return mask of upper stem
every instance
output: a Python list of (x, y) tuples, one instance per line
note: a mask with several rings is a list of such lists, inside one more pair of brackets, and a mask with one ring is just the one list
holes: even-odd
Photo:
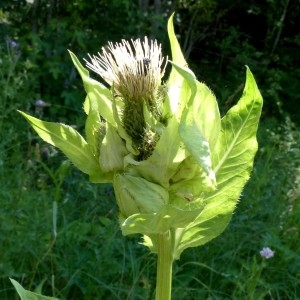
[(168, 232), (162, 234), (158, 234), (158, 247), (157, 256), (158, 254), (157, 263), (157, 268), (156, 289), (156, 300), (171, 300), (172, 276), (172, 265), (173, 261), (172, 248), (172, 242), (171, 235), (170, 231), (166, 231)]

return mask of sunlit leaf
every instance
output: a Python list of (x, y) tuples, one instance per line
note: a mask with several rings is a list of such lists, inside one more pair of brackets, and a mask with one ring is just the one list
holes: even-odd
[[(215, 175), (212, 169), (211, 155), (209, 142), (205, 138), (201, 131), (201, 127), (205, 127), (205, 123), (206, 119), (201, 120), (201, 114), (199, 114), (199, 107), (201, 104), (201, 97), (195, 98), (197, 93), (201, 94), (201, 89), (198, 93), (197, 89), (198, 87), (203, 90), (203, 86), (197, 84), (197, 81), (192, 71), (187, 68), (183, 68), (172, 63), (175, 69), (183, 76), (184, 80), (183, 85), (187, 84), (190, 90), (186, 89), (186, 94), (181, 94), (181, 97), (186, 99), (180, 103), (185, 103), (185, 107), (183, 110), (179, 128), (179, 132), (180, 136), (183, 141), (185, 146), (194, 158), (204, 170), (210, 180), (210, 185), (213, 189), (215, 186)], [(215, 113), (215, 111), (211, 111), (211, 106), (210, 105), (206, 108), (210, 114)], [(212, 130), (212, 133), (218, 135), (218, 132)], [(214, 122), (206, 125), (208, 126), (214, 124)], [(215, 122), (219, 121), (215, 116)]]
[(37, 294), (38, 293), (31, 292), (24, 289), (16, 280), (12, 279), (10, 279), (10, 280), (14, 286), (17, 292), (21, 299), (22, 300), (58, 300), (57, 298), (49, 297)]
[(89, 102), (89, 109), (85, 125), (85, 134), (87, 142), (92, 151), (94, 155), (99, 155), (99, 147), (101, 140), (101, 129), (103, 129), (102, 125), (103, 125), (100, 119), (100, 115), (98, 111), (98, 107), (92, 99), (88, 98)]
[(170, 205), (165, 205), (158, 213), (148, 214), (136, 214), (131, 216), (124, 221), (121, 225), (122, 234), (127, 235), (141, 233), (147, 235), (164, 233), (168, 230), (182, 227), (189, 223), (193, 221), (202, 209), (200, 206), (198, 209), (188, 210), (183, 210)]
[(169, 181), (171, 177), (175, 174), (177, 169), (179, 165), (186, 156), (184, 148), (180, 147), (181, 142), (180, 138), (178, 134), (178, 123), (175, 116), (168, 120), (168, 126), (164, 129), (162, 134), (159, 139), (151, 156), (147, 160), (141, 161), (137, 161), (129, 156), (125, 158), (125, 164), (130, 167), (129, 172), (135, 176), (140, 176), (150, 181), (155, 182), (166, 188), (169, 186)]
[(158, 184), (153, 183), (148, 181), (141, 177), (137, 177), (126, 174), (116, 174), (114, 178), (114, 190), (115, 188), (116, 199), (122, 215), (126, 218), (131, 215), (139, 212), (142, 213), (154, 213), (160, 210), (164, 205), (168, 203), (169, 196), (168, 191)]
[(95, 80), (89, 77), (89, 73), (87, 69), (83, 67), (78, 59), (75, 54), (70, 51), (69, 52), (72, 60), (82, 79), (87, 96), (86, 100), (84, 104), (84, 109), (87, 115), (90, 111), (89, 106), (91, 101), (98, 106), (98, 111), (104, 119), (112, 125), (116, 126), (115, 120), (114, 120), (112, 112), (112, 102), (111, 100), (112, 96), (111, 91), (102, 84)]
[[(180, 100), (180, 95), (183, 77), (175, 70), (173, 66), (167, 83), (168, 89), (168, 97), (164, 104), (165, 108), (165, 113), (171, 112), (171, 114), (175, 113), (178, 115), (180, 112), (180, 108), (178, 111)], [(171, 48), (172, 56), (172, 62), (177, 65), (181, 67), (186, 67), (187, 65), (186, 61), (184, 57), (180, 46), (175, 34), (174, 29), (173, 22), (174, 12), (168, 20), (168, 34)]]
[(45, 141), (54, 146), (60, 149), (71, 161), (76, 167), (84, 173), (90, 175), (92, 181), (101, 182), (110, 182), (111, 178), (106, 174), (105, 177), (101, 170), (97, 158), (93, 154), (90, 148), (87, 143), (81, 135), (74, 129), (70, 126), (58, 123), (48, 122), (42, 121), (38, 119), (24, 113), (25, 112), (20, 112), (27, 120), (40, 137)]
[(123, 159), (128, 153), (128, 152), (123, 141), (119, 135), (115, 127), (112, 126), (108, 123), (107, 125), (106, 134), (100, 146), (99, 162), (101, 170), (105, 172), (113, 172), (118, 170), (122, 170), (124, 167), (124, 163)]
[(223, 232), (229, 222), (242, 190), (250, 175), (253, 165), (254, 156), (257, 150), (257, 145), (256, 134), (262, 106), (262, 98), (256, 84), (254, 77), (247, 67), (247, 74), (246, 83), (243, 94), (238, 104), (231, 108), (221, 122), (221, 133), (212, 155), (213, 165), (217, 180), (218, 189), (213, 192), (207, 193), (204, 202), (205, 206), (203, 210), (195, 220), (195, 221), (185, 228), (183, 233), (180, 238), (180, 244), (177, 249), (177, 257), (179, 257), (183, 250), (189, 247), (194, 247), (203, 245)]

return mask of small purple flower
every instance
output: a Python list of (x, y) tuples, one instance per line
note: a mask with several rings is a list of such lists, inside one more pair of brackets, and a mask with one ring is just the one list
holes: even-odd
[(273, 257), (275, 253), (276, 252), (272, 250), (268, 247), (264, 247), (260, 252), (260, 255), (265, 258), (268, 259)]
[(11, 48), (17, 48), (19, 47), (19, 43), (18, 43), (10, 37), (8, 35), (6, 38), (6, 41)]
[(40, 99), (36, 100), (36, 101), (34, 105), (38, 108), (42, 108), (51, 106), (51, 104), (46, 102), (41, 99)]

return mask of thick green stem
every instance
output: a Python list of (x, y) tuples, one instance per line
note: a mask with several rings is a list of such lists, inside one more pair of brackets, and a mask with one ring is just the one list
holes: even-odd
[(158, 235), (158, 249), (157, 256), (158, 254), (157, 263), (157, 268), (156, 289), (156, 300), (171, 300), (172, 276), (172, 265), (173, 261), (172, 248), (172, 244), (170, 231), (166, 232), (166, 233)]

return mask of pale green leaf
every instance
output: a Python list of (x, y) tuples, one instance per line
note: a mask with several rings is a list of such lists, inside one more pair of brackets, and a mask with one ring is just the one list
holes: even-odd
[(88, 174), (93, 182), (110, 182), (112, 178), (102, 172), (99, 165), (97, 158), (93, 154), (90, 148), (87, 143), (81, 135), (75, 130), (71, 127), (63, 124), (43, 121), (26, 114), (20, 111), (20, 112), (26, 119), (41, 138), (48, 143), (60, 149), (71, 161), (76, 167), (84, 173)]
[[(90, 102), (88, 108), (89, 110), (88, 115), (86, 120), (85, 127), (86, 139), (90, 148), (92, 152), (99, 162), (100, 162), (100, 149), (104, 140), (105, 140), (108, 126), (111, 124), (101, 120), (99, 112), (98, 103), (95, 98), (87, 97), (86, 101)], [(107, 169), (102, 168), (101, 163), (100, 163), (100, 167), (103, 172), (107, 174), (113, 170), (105, 168)], [(101, 176), (99, 181), (93, 176), (89, 178), (93, 182), (101, 182)], [(95, 173), (96, 177), (99, 176), (99, 173)], [(112, 172), (111, 175), (106, 176), (112, 178)]]
[(177, 250), (177, 259), (185, 248), (203, 245), (223, 232), (229, 222), (242, 190), (249, 177), (253, 166), (253, 162), (257, 147), (256, 134), (262, 106), (262, 98), (256, 84), (254, 77), (247, 67), (247, 75), (246, 82), (243, 94), (238, 104), (231, 108), (221, 122), (221, 133), (214, 150), (212, 158), (214, 169), (217, 179), (218, 188), (216, 191), (207, 193), (204, 200), (205, 206), (203, 210), (195, 220), (195, 221), (185, 228), (180, 240)]
[(200, 167), (198, 163), (190, 156), (189, 156), (181, 162), (176, 173), (172, 176), (171, 180), (171, 184), (173, 184), (177, 182), (193, 179), (199, 173), (199, 169)]
[(86, 93), (87, 93), (87, 97), (84, 104), (84, 109), (87, 114), (90, 112), (89, 106), (91, 100), (98, 107), (98, 111), (103, 118), (112, 125), (116, 126), (115, 119), (114, 121), (112, 110), (112, 102), (111, 100), (112, 96), (111, 91), (102, 84), (97, 81), (90, 78), (88, 70), (83, 67), (78, 59), (75, 54), (70, 51), (69, 52), (72, 60), (82, 79)]
[(212, 169), (211, 154), (209, 144), (205, 139), (196, 124), (194, 118), (189, 118), (190, 114), (189, 113), (184, 115), (180, 128), (179, 132), (182, 139), (186, 147), (191, 154), (198, 163), (203, 169), (206, 173), (206, 176), (210, 179), (209, 184), (214, 190), (216, 183), (215, 175)]
[[(175, 114), (180, 108), (180, 100), (181, 102), (180, 96), (181, 88), (183, 80), (182, 76), (175, 70), (173, 65), (167, 84), (168, 88), (168, 96), (164, 104), (164, 115), (167, 115), (168, 113)], [(173, 63), (179, 66), (184, 67), (188, 67), (184, 57), (174, 31), (173, 20), (174, 12), (168, 20), (168, 34), (170, 42)]]
[(220, 114), (216, 98), (209, 88), (204, 84), (197, 81), (197, 91), (194, 99), (192, 103), (190, 104), (192, 109), (195, 124), (200, 130), (204, 137), (209, 143), (210, 151), (212, 151), (217, 143), (221, 128), (221, 121)]
[[(176, 71), (177, 72), (178, 72), (183, 79), (185, 79), (188, 84), (190, 89), (190, 93), (187, 95), (185, 96), (189, 99), (187, 100), (192, 102), (195, 96), (197, 89), (197, 83), (195, 75), (191, 70), (187, 67), (182, 66), (173, 61), (170, 61), (170, 62)], [(186, 100), (185, 103), (187, 102)]]
[(198, 209), (186, 210), (180, 209), (176, 207), (169, 205), (165, 205), (158, 213), (148, 214), (136, 214), (129, 217), (121, 223), (121, 228), (123, 235), (127, 235), (141, 233), (150, 236), (153, 234), (163, 233), (170, 229), (184, 227), (189, 223), (193, 221), (203, 208), (199, 207)]
[(164, 205), (168, 203), (169, 196), (168, 191), (158, 184), (153, 183), (148, 181), (141, 177), (137, 177), (126, 174), (116, 174), (113, 183), (116, 196), (116, 199), (122, 215), (125, 218), (131, 215), (138, 213), (154, 213), (160, 210)]
[(24, 289), (18, 282), (13, 279), (10, 279), (10, 280), (15, 288), (17, 292), (21, 299), (22, 300), (58, 300), (57, 298), (49, 297), (37, 294), (38, 293), (31, 292)]
[(222, 133), (216, 146), (216, 151), (214, 151), (213, 160), (214, 170), (217, 176), (218, 181), (218, 185), (222, 186), (226, 184), (226, 181), (235, 176), (239, 175), (239, 171), (247, 170), (250, 172), (252, 168), (254, 156), (257, 150), (257, 145), (256, 134), (262, 107), (262, 97), (259, 91), (254, 78), (248, 67), (247, 66), (246, 75), (246, 84), (240, 101), (233, 107), (229, 111), (222, 120)]
[(196, 171), (194, 177), (187, 179), (182, 180), (171, 185), (169, 190), (170, 196), (170, 203), (179, 207), (187, 205), (187, 202), (190, 206), (194, 205), (196, 200), (203, 200), (203, 194), (208, 191), (212, 190), (211, 183), (197, 163), (193, 163), (197, 168), (191, 171)]
[(129, 153), (125, 146), (124, 142), (119, 135), (116, 128), (107, 123), (106, 134), (100, 146), (100, 151), (99, 158), (100, 168), (105, 172), (114, 172), (118, 170), (123, 170), (124, 166), (124, 157)]
[(94, 155), (98, 155), (99, 153), (99, 145), (101, 141), (101, 127), (103, 129), (99, 114), (97, 105), (95, 105), (95, 103), (94, 99), (90, 98), (88, 98), (90, 104), (89, 105), (89, 109), (88, 114), (85, 125), (85, 134), (87, 142), (92, 151)]
[[(194, 158), (207, 174), (208, 182), (212, 189), (215, 187), (215, 175), (212, 169), (211, 155), (209, 142), (205, 138), (201, 130), (206, 126), (213, 126), (211, 134), (217, 134), (220, 126), (220, 117), (216, 114), (215, 101), (212, 97), (208, 98), (213, 101), (207, 101), (209, 105), (208, 107), (201, 106), (202, 94), (207, 92), (204, 86), (198, 83), (192, 71), (187, 68), (183, 68), (173, 63), (172, 64), (174, 67), (184, 79), (183, 86), (188, 84), (189, 90), (185, 88), (185, 94), (181, 94), (181, 97), (186, 99), (180, 102), (186, 104), (183, 110), (179, 128), (179, 134), (185, 146)], [(208, 109), (208, 113), (215, 115), (213, 117), (214, 122), (211, 122), (205, 125), (206, 117), (202, 121), (203, 111), (204, 109)], [(217, 130), (214, 129), (215, 126)]]
[(178, 65), (183, 66), (187, 65), (187, 64), (178, 41), (175, 34), (173, 22), (174, 14), (174, 12), (170, 17), (168, 21), (167, 29), (171, 48), (172, 56), (172, 61), (176, 63)]
[(169, 188), (169, 182), (171, 178), (176, 172), (178, 167), (183, 160), (186, 156), (186, 152), (184, 147), (180, 147), (181, 143), (182, 143), (178, 134), (178, 124), (177, 120), (174, 115), (172, 118), (168, 120), (168, 125), (163, 131), (159, 139), (151, 156), (147, 160), (141, 161), (137, 161), (131, 156), (125, 157), (125, 164), (128, 168), (129, 173), (135, 176), (141, 176), (149, 181), (154, 182), (159, 184), (165, 188)]

